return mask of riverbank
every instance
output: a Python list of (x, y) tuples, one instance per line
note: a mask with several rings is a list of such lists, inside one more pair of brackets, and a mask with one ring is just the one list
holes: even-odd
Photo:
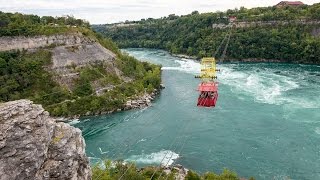
[(115, 108), (109, 111), (96, 112), (94, 113), (89, 111), (84, 115), (77, 115), (70, 117), (58, 117), (57, 120), (59, 122), (71, 122), (75, 120), (77, 120), (82, 117), (89, 116), (96, 116), (110, 114), (118, 112), (125, 111), (133, 109), (140, 109), (152, 106), (152, 103), (157, 97), (161, 92), (161, 90), (165, 88), (161, 83), (161, 85), (159, 89), (155, 89), (150, 93), (148, 93), (146, 92), (140, 95), (136, 95), (130, 98), (119, 108)]
[(160, 94), (161, 89), (154, 89), (154, 91), (150, 93), (145, 93), (142, 95), (133, 97), (133, 98), (128, 100), (125, 104), (123, 109), (117, 109), (117, 111), (120, 111), (134, 109), (139, 109), (151, 106), (153, 101), (155, 100), (156, 96)]

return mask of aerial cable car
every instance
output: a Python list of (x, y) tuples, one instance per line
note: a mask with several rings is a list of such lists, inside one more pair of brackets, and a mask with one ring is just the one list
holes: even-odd
[(216, 69), (216, 65), (215, 58), (203, 58), (201, 61), (201, 71), (199, 76), (196, 76), (196, 78), (201, 78), (202, 82), (198, 85), (198, 89), (197, 89), (200, 93), (198, 99), (197, 106), (206, 107), (215, 107), (218, 97), (218, 84), (219, 83), (214, 80), (217, 79), (216, 72), (220, 70)]
[(218, 85), (219, 83), (215, 80), (217, 79), (216, 72), (221, 70), (217, 69), (216, 68), (216, 59), (214, 58), (220, 50), (225, 41), (226, 41), (226, 43), (221, 57), (219, 61), (219, 62), (223, 62), (223, 60), (225, 57), (230, 40), (232, 32), (232, 30), (234, 26), (233, 22), (237, 19), (234, 16), (232, 21), (230, 21), (231, 25), (230, 31), (225, 37), (221, 43), (213, 56), (214, 57), (210, 57), (202, 58), (201, 63), (201, 70), (200, 75), (196, 76), (196, 78), (200, 78), (202, 82), (198, 85), (198, 89), (197, 89), (200, 93), (198, 99), (197, 106), (204, 107), (215, 107), (218, 99)]

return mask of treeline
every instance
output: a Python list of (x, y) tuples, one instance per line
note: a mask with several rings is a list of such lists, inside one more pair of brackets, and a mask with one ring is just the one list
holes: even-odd
[[(170, 16), (158, 19), (149, 19), (136, 22), (125, 22), (130, 25), (125, 27), (108, 25), (93, 26), (95, 30), (102, 33), (113, 40), (122, 48), (134, 47), (157, 48), (165, 49), (175, 54), (184, 54), (199, 57), (212, 56), (215, 51), (230, 29), (213, 29), (211, 24), (221, 23), (228, 24), (228, 17), (232, 16), (236, 16), (239, 21), (290, 21), (294, 20), (313, 21), (320, 21), (320, 4), (316, 4), (311, 6), (289, 7), (282, 8), (270, 7), (248, 9), (244, 8), (229, 10), (225, 12), (208, 13), (200, 14), (196, 11), (188, 15), (182, 16), (168, 15)], [(293, 22), (285, 25), (256, 26), (248, 28), (237, 28), (233, 30), (227, 54), (227, 59), (233, 60), (256, 59), (278, 60), (284, 62), (315, 63), (320, 64), (320, 24), (315, 24), (311, 25)], [(217, 54), (222, 54), (222, 51)]]
[(0, 36), (7, 36), (30, 35), (38, 35), (42, 34), (46, 35), (64, 32), (69, 32), (72, 28), (83, 27), (89, 28), (90, 24), (86, 21), (81, 19), (77, 19), (72, 16), (58, 17), (46, 16), (40, 17), (36, 15), (29, 15), (18, 13), (5, 13), (0, 11)]

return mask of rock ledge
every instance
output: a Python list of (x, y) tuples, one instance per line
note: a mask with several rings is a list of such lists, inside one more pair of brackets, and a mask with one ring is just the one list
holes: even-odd
[(85, 154), (85, 143), (80, 130), (64, 123), (56, 123), (55, 119), (50, 117), (48, 112), (44, 111), (41, 105), (36, 105), (28, 100), (19, 100), (0, 104), (0, 180), (17, 179), (75, 179), (85, 180), (91, 178), (91, 172), (88, 159)]

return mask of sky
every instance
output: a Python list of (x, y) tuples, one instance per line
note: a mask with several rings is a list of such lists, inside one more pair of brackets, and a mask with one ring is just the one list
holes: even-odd
[[(196, 10), (200, 12), (208, 12), (223, 11), (229, 9), (244, 7), (248, 8), (257, 7), (272, 6), (281, 1), (279, 0), (204, 0), (0, 0), (0, 11), (7, 12), (19, 12), (27, 14), (35, 14), (41, 16), (46, 16), (48, 15), (53, 16), (72, 15), (77, 18), (88, 20), (92, 24), (99, 24), (114, 23), (129, 20), (139, 20), (143, 18), (158, 18), (166, 16), (170, 14), (183, 15), (188, 14)], [(305, 3), (310, 5), (319, 2), (319, 0), (301, 0)]]

